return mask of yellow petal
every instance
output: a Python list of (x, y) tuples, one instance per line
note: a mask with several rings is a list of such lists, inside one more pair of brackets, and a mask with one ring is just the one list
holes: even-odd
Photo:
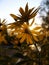
[(33, 42), (31, 38), (29, 40), (30, 44), (33, 44)]
[(30, 32), (33, 34), (39, 35), (40, 33), (41, 32), (37, 32), (33, 30)]
[(20, 38), (23, 36), (23, 32), (22, 34), (19, 34), (15, 37)]
[(32, 30), (37, 30), (41, 29), (41, 27), (36, 27)]
[(27, 44), (29, 44), (29, 41), (28, 36), (27, 34), (26, 39)]
[(34, 40), (37, 41), (39, 40), (37, 38), (34, 34), (33, 36)]
[(8, 26), (8, 30), (10, 27), (12, 29), (16, 26), (14, 24), (10, 24), (12, 25)]
[(29, 44), (32, 44), (33, 42), (30, 36), (28, 34), (28, 38)]
[(26, 34), (23, 34), (22, 39), (21, 37), (20, 43), (23, 43), (26, 38)]
[(28, 28), (28, 26), (25, 22), (22, 26), (24, 29)]

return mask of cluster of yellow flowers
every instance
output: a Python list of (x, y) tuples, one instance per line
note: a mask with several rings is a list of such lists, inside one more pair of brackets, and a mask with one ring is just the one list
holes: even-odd
[[(14, 39), (10, 40), (11, 43), (13, 43), (13, 44), (23, 43), (23, 42), (26, 42), (27, 44), (33, 44), (35, 40), (36, 42), (42, 41), (44, 39), (44, 37), (48, 37), (49, 36), (49, 30), (47, 31), (47, 30), (45, 30), (44, 28), (42, 28), (42, 26), (38, 26), (32, 29), (31, 31), (30, 28), (29, 28), (30, 26), (33, 25), (34, 22), (34, 18), (36, 15), (39, 9), (39, 7), (37, 9), (35, 9), (35, 11), (32, 12), (32, 10), (34, 10), (34, 8), (31, 9), (28, 9), (28, 3), (26, 4), (25, 11), (20, 7), (19, 11), (21, 15), (20, 16), (17, 16), (13, 14), (10, 14), (14, 18), (15, 22), (7, 25), (5, 24), (5, 19), (1, 22), (1, 20), (0, 20), (0, 45), (3, 42), (7, 43), (7, 39), (4, 37), (7, 36), (7, 35), (12, 38), (12, 36), (14, 36)], [(28, 21), (33, 18), (33, 21), (32, 21), (31, 25), (29, 25)], [(26, 13), (26, 12), (28, 12)], [(10, 31), (9, 31), (10, 30)], [(8, 33), (9, 32), (9, 33)]]
[[(43, 39), (45, 35), (42, 30), (41, 32), (42, 29), (44, 29), (40, 26), (38, 26), (34, 28), (33, 28), (31, 31), (29, 27), (30, 27), (27, 23), (23, 23), (23, 25), (21, 25), (20, 29), (19, 27), (13, 30), (13, 28), (10, 34), (8, 35), (12, 35), (10, 36), (15, 35), (18, 40), (16, 41), (19, 41), (21, 43), (26, 42), (28, 44), (33, 44), (35, 40), (37, 42), (43, 40)], [(11, 27), (10, 25), (9, 29)], [(39, 30), (39, 31), (38, 32), (38, 30)]]
[[(19, 27), (15, 27), (14, 24), (12, 24), (9, 26), (9, 24), (6, 30), (6, 25), (2, 24), (0, 28), (0, 44), (3, 42), (7, 43), (7, 39), (6, 41), (5, 36), (7, 35), (6, 33), (7, 29), (8, 29), (12, 30), (10, 31), (11, 32), (7, 34), (10, 36), (11, 36), (11, 37), (15, 35), (15, 38), (10, 42), (13, 42), (13, 44), (18, 44), (20, 42), (21, 43), (26, 42), (28, 44), (33, 44), (35, 40), (36, 42), (41, 41), (45, 38), (43, 37), (48, 37), (49, 35), (49, 31), (45, 30), (40, 26), (38, 26), (34, 28), (33, 28), (31, 31), (29, 27), (30, 27), (27, 23), (22, 23), (24, 24), (20, 26), (22, 27), (17, 26)], [(10, 27), (13, 25), (14, 27), (15, 28)], [(11, 29), (11, 28), (12, 28), (13, 29)], [(39, 31), (38, 32), (38, 30), (39, 30)], [(5, 33), (4, 34), (4, 32), (5, 32)]]

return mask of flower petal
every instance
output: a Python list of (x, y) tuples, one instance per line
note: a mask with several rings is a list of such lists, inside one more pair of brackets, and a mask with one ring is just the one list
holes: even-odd
[(21, 37), (20, 43), (23, 43), (26, 38), (26, 34), (23, 34), (22, 39)]
[(33, 36), (34, 40), (37, 41), (39, 40), (37, 38), (34, 34)]

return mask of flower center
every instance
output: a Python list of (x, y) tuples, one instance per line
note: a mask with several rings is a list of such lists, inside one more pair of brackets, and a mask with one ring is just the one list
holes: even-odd
[(25, 31), (25, 33), (30, 34), (30, 30), (26, 28)]

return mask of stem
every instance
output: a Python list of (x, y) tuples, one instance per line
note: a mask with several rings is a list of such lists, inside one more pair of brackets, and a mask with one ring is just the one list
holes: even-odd
[(35, 46), (37, 51), (37, 55), (38, 61), (38, 65), (42, 65), (41, 60), (41, 56), (37, 46), (35, 42), (34, 44)]

